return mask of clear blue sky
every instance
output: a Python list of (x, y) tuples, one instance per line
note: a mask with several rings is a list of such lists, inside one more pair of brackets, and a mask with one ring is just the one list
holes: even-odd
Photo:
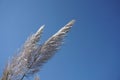
[(40, 73), (41, 80), (120, 80), (120, 1), (118, 0), (46, 0), (0, 0), (0, 56), (0, 75), (2, 72), (2, 70), (4, 66), (7, 61), (22, 45), (29, 35), (35, 32), (41, 25), (45, 24), (46, 26), (44, 30), (44, 31), (41, 42), (43, 42), (46, 40), (69, 21), (72, 19), (76, 19), (76, 22), (66, 38), (65, 43), (62, 47), (60, 51), (47, 63), (44, 66), (41, 72)]

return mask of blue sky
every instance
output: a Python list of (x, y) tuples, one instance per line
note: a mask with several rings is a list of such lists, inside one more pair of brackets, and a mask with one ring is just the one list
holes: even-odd
[(9, 58), (13, 56), (22, 45), (29, 35), (35, 32), (40, 26), (44, 24), (46, 25), (43, 34), (41, 42), (43, 42), (46, 40), (53, 34), (62, 27), (69, 21), (73, 19), (77, 20), (76, 21), (75, 25), (73, 27), (66, 38), (65, 43), (62, 47), (60, 51), (49, 61), (44, 66), (41, 72), (39, 73), (41, 80), (120, 80), (120, 4), (119, 6), (120, 2), (119, 0), (47, 0), (49, 1), (43, 0), (0, 0), (0, 55), (1, 53), (0, 60), (0, 72), (2, 75), (2, 68), (3, 70), (5, 64)]

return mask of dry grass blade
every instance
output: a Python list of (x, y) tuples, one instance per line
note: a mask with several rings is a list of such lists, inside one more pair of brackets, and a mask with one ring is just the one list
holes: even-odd
[(37, 74), (34, 79), (35, 80), (40, 80), (39, 76)]

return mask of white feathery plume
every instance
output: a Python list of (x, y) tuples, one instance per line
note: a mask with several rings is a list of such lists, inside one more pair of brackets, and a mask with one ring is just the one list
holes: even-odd
[[(40, 54), (38, 58), (36, 60), (31, 68), (32, 68), (33, 72), (38, 71), (39, 71), (40, 68), (43, 64), (44, 63), (50, 58), (54, 55), (54, 54), (59, 48), (63, 42), (63, 40), (67, 33), (70, 29), (74, 23), (76, 21), (74, 20), (71, 21), (66, 25), (62, 28), (55, 34), (46, 41), (42, 46), (38, 52)], [(39, 70), (36, 70), (37, 69)]]
[(32, 52), (35, 52), (38, 46), (37, 44), (41, 36), (44, 26), (45, 25), (41, 26), (37, 32), (29, 37), (24, 44), (22, 48), (19, 52), (19, 54), (18, 54), (12, 58), (11, 62), (9, 63), (8, 64), (4, 71), (4, 73), (2, 77), (2, 80), (21, 80), (19, 79), (26, 75), (26, 71), (28, 70), (28, 66), (31, 64), (28, 62), (32, 62), (32, 60), (34, 53)]
[[(44, 63), (48, 61), (55, 53), (58, 50), (62, 43), (64, 38), (72, 26), (74, 24), (75, 20), (73, 20), (71, 21), (62, 28), (55, 34), (46, 41), (45, 42), (43, 45), (39, 45), (38, 42), (41, 36), (44, 26), (44, 25), (40, 27), (36, 33), (30, 36), (24, 44), (22, 48), (19, 52), (19, 54), (18, 54), (12, 58), (11, 62), (8, 63), (3, 73), (2, 79), (0, 80), (23, 80), (25, 76), (26, 77), (30, 75), (30, 74), (33, 75), (39, 71), (40, 71), (41, 67), (43, 64)], [(34, 79), (36, 80), (38, 78)]]

